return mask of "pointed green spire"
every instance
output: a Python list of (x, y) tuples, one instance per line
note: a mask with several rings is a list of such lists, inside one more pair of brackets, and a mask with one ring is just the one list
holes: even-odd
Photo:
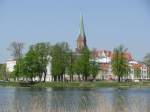
[(79, 32), (82, 37), (85, 37), (84, 25), (83, 20), (83, 15), (81, 13), (80, 18), (80, 32)]

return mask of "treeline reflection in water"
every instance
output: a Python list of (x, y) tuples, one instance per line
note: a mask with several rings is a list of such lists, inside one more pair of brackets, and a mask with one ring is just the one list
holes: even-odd
[(111, 89), (40, 89), (42, 90), (36, 89), (20, 89), (10, 88), (0, 88), (0, 112), (150, 112), (150, 89), (130, 89), (124, 90), (109, 88)]

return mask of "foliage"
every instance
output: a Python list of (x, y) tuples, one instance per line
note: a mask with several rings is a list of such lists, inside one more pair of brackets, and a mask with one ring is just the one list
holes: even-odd
[(79, 71), (83, 77), (83, 80), (85, 80), (85, 82), (90, 74), (90, 52), (88, 48), (83, 48), (79, 57), (79, 58), (78, 62), (79, 60), (78, 64), (80, 64), (75, 67), (79, 66), (80, 67)]
[(32, 46), (33, 52), (34, 50), (36, 57), (37, 55), (37, 61), (39, 62), (37, 62), (40, 66), (40, 72), (39, 70), (40, 75), (39, 73), (40, 79), (42, 76), (44, 72), (44, 83), (46, 79), (47, 70), (47, 66), (50, 61), (51, 46), (50, 43), (46, 43), (42, 42), (40, 43), (38, 43)]
[(46, 78), (47, 71), (46, 67), (47, 67), (49, 61), (49, 57), (48, 57), (50, 54), (50, 44), (48, 43), (38, 43), (36, 44), (31, 46), (29, 50), (23, 58), (18, 60), (13, 74), (17, 77), (23, 77), (30, 78), (32, 82), (33, 77), (34, 77), (38, 76), (41, 82), (41, 79), (44, 72), (45, 75), (44, 80), (45, 82), (45, 76)]
[(32, 81), (34, 76), (35, 78), (41, 70), (41, 66), (39, 62), (38, 64), (38, 58), (36, 54), (35, 53), (31, 47), (30, 49), (24, 58), (19, 61), (18, 61), (16, 65), (13, 74), (14, 72), (15, 76), (19, 78), (19, 77), (23, 77), (30, 78), (31, 82)]
[(27, 77), (31, 78), (32, 81), (32, 78), (38, 76), (40, 72), (41, 74), (42, 70), (42, 66), (40, 62), (39, 63), (39, 58), (37, 54), (36, 55), (36, 51), (35, 51), (31, 48), (28, 53), (27, 52), (25, 59), (24, 57), (23, 66), (23, 72)]
[(90, 66), (90, 73), (93, 77), (93, 79), (95, 79), (99, 71), (99, 67), (98, 64), (94, 63), (93, 62)]
[(150, 53), (146, 54), (146, 56), (144, 58), (144, 62), (147, 66), (148, 67), (148, 71), (147, 71), (149, 78), (150, 76)]
[(150, 78), (150, 67), (148, 66), (147, 68), (148, 72), (147, 70), (148, 78)]
[(126, 75), (128, 75), (129, 71), (128, 61), (126, 55), (125, 57), (127, 50), (128, 49), (125, 49), (121, 44), (119, 47), (115, 48), (113, 52), (112, 65), (112, 70), (114, 75), (118, 76), (118, 81), (120, 82), (122, 77)]
[(11, 74), (11, 78), (17, 79), (18, 78), (23, 76), (23, 71), (22, 71), (24, 66), (23, 65), (23, 61), (24, 61), (22, 57), (21, 59), (20, 59), (17, 61), (15, 67), (14, 65), (14, 70)]
[(73, 75), (78, 75), (78, 79), (81, 80), (81, 77), (79, 76), (82, 76), (82, 79), (86, 81), (90, 75), (92, 75), (94, 79), (98, 73), (98, 66), (94, 64), (94, 65), (90, 63), (90, 52), (88, 48), (83, 48), (80, 54), (77, 54), (71, 51), (69, 47), (68, 43), (64, 42), (61, 43), (57, 43), (53, 46), (52, 46), (48, 43), (38, 43), (34, 45), (30, 46), (29, 50), (24, 56), (24, 57), (18, 59), (16, 63), (15, 69), (12, 75), (15, 79), (19, 79), (20, 77), (24, 79), (24, 78), (31, 81), (36, 77), (39, 77), (39, 81), (42, 81), (43, 75), (44, 73), (44, 80), (45, 82), (47, 71), (47, 66), (50, 62), (51, 64), (51, 73), (54, 81), (66, 81), (65, 74), (68, 74), (70, 77), (70, 81), (73, 81)]
[(51, 66), (52, 64), (51, 68), (51, 72), (53, 76), (54, 80), (55, 81), (60, 80), (58, 81), (62, 81), (64, 80), (64, 76), (62, 76), (66, 73), (67, 63), (68, 65), (68, 60), (69, 54), (68, 56), (69, 50), (69, 48), (68, 43), (63, 42), (61, 43), (57, 43), (57, 44), (53, 46), (51, 55), (52, 57)]
[(139, 78), (141, 74), (141, 70), (139, 66), (137, 66), (134, 68), (134, 72), (137, 78)]
[(82, 64), (82, 62), (81, 64), (82, 60), (80, 56), (77, 56), (75, 59), (73, 66), (73, 68), (74, 74), (78, 75), (78, 79), (80, 82), (81, 78), (80, 75), (82, 75), (82, 66), (81, 68)]
[(73, 81), (73, 76), (75, 73), (75, 68), (74, 70), (76, 56), (74, 54), (71, 50), (68, 56), (68, 60), (67, 69), (67, 73), (70, 77), (70, 81)]
[(146, 54), (146, 56), (144, 58), (145, 65), (146, 63), (149, 67), (150, 65), (150, 53)]
[(6, 71), (6, 64), (0, 64), (0, 80), (8, 80), (7, 74)]

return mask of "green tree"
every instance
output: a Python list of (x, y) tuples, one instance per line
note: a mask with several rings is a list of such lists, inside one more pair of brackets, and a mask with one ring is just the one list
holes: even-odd
[(62, 67), (61, 62), (61, 56), (60, 51), (61, 53), (61, 48), (59, 46), (55, 45), (54, 47), (53, 45), (52, 54), (51, 66), (52, 64), (51, 69), (51, 71), (54, 81), (57, 81), (58, 78), (62, 72), (62, 70), (61, 65)]
[(38, 59), (37, 60), (38, 62), (36, 63), (39, 63), (41, 68), (39, 69), (42, 70), (39, 74), (40, 80), (44, 72), (44, 83), (46, 80), (47, 70), (47, 66), (50, 61), (51, 50), (51, 46), (50, 43), (46, 43), (42, 42), (40, 43), (38, 43), (32, 46), (32, 50), (33, 50)]
[(8, 77), (6, 71), (6, 64), (0, 64), (0, 80), (8, 80)]
[(57, 44), (53, 46), (51, 56), (52, 56), (51, 65), (52, 63), (51, 70), (53, 77), (54, 81), (60, 80), (58, 81), (63, 81), (65, 76), (63, 75), (65, 75), (68, 62), (69, 53), (68, 55), (69, 51), (70, 53), (68, 43), (63, 42), (61, 43), (57, 43)]
[(42, 72), (43, 74), (43, 68), (41, 67), (43, 67), (40, 62), (39, 59), (39, 55), (38, 57), (36, 50), (35, 52), (34, 48), (31, 47), (27, 54), (26, 55), (23, 61), (22, 73), (27, 77), (31, 79), (32, 82), (33, 80), (33, 78), (40, 75)]
[(147, 67), (147, 73), (149, 79), (150, 77), (150, 67), (148, 65)]
[(144, 58), (144, 63), (149, 66), (150, 66), (150, 53), (146, 54), (146, 56)]
[(13, 79), (17, 81), (18, 78), (23, 76), (22, 72), (23, 74), (22, 68), (23, 70), (23, 58), (21, 58), (21, 60), (20, 58), (18, 62), (17, 60), (15, 67), (14, 65), (14, 70), (11, 74), (11, 78), (15, 78)]
[(83, 48), (80, 55), (79, 59), (80, 63), (79, 61), (81, 69), (81, 73), (83, 77), (83, 80), (87, 81), (87, 79), (90, 74), (90, 52), (88, 48), (86, 47), (87, 48)]
[(128, 60), (126, 56), (127, 49), (125, 49), (121, 44), (120, 46), (114, 49), (113, 53), (112, 64), (112, 68), (113, 74), (117, 76), (118, 77), (118, 81), (120, 82), (122, 77), (126, 75), (128, 75), (129, 71)]
[(86, 81), (87, 81), (87, 79), (90, 74), (90, 52), (88, 48), (87, 47), (83, 48), (81, 52), (77, 58), (77, 60), (75, 62), (74, 68), (75, 66), (74, 70), (75, 68), (75, 72), (79, 77), (80, 79), (80, 75), (82, 75), (82, 79)]
[(150, 53), (146, 54), (146, 56), (144, 58), (144, 62), (147, 66), (148, 70), (147, 69), (148, 77), (150, 77)]
[(41, 64), (39, 60), (39, 55), (38, 57), (37, 53), (33, 47), (31, 46), (29, 50), (26, 54), (24, 58), (23, 58), (18, 61), (17, 62), (15, 67), (14, 70), (13, 74), (18, 78), (20, 77), (22, 78), (24, 77), (28, 79), (29, 77), (30, 81), (34, 82), (33, 81), (33, 78), (37, 76), (39, 76), (39, 74), (43, 73), (42, 65)]
[(90, 74), (92, 75), (93, 79), (94, 81), (99, 71), (99, 67), (98, 64), (94, 63), (93, 62), (90, 66)]
[(81, 77), (80, 77), (82, 74), (82, 66), (81, 68), (82, 64), (82, 61), (81, 56), (77, 56), (75, 59), (73, 66), (73, 68), (74, 74), (78, 75), (78, 80), (81, 81)]
[(136, 77), (139, 78), (141, 75), (141, 70), (139, 66), (135, 66), (137, 67), (134, 67), (134, 72)]
[(67, 54), (69, 54), (68, 57), (67, 71), (67, 72), (70, 77), (70, 82), (74, 81), (73, 80), (73, 76), (75, 72), (74, 68), (75, 60), (75, 56), (73, 52), (71, 51)]

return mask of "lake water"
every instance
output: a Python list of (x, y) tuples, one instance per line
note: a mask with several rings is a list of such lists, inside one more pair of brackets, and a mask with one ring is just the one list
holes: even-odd
[(150, 112), (150, 89), (146, 88), (142, 89), (124, 89), (124, 90), (112, 88), (100, 89), (40, 89), (18, 88), (6, 88), (0, 87), (0, 112)]

